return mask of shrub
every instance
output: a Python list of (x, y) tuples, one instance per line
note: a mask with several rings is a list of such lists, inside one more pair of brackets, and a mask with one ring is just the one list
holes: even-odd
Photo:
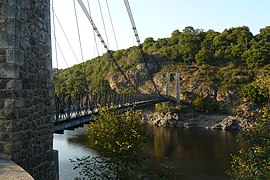
[(215, 99), (207, 97), (198, 96), (198, 97), (194, 99), (192, 103), (198, 111), (204, 112), (207, 113), (216, 113), (221, 111), (221, 107), (220, 103), (215, 100)]
[(258, 86), (255, 84), (249, 84), (245, 85), (242, 89), (242, 93), (243, 97), (252, 102), (257, 103), (262, 103), (267, 101), (269, 97), (269, 93), (268, 90), (267, 90), (262, 87)]
[(90, 124), (87, 128), (87, 133), (89, 137), (94, 139), (95, 144), (94, 148), (98, 150), (100, 156), (96, 157), (88, 157), (78, 158), (72, 161), (75, 165), (75, 169), (78, 168), (80, 169), (80, 174), (88, 178), (101, 179), (127, 179), (135, 175), (136, 172), (140, 165), (143, 161), (141, 157), (142, 146), (145, 141), (145, 133), (143, 130), (143, 126), (141, 122), (142, 117), (140, 112), (136, 111), (128, 110), (127, 112), (121, 113), (114, 111), (115, 112), (101, 111), (100, 114), (100, 118), (95, 121), (96, 122)]
[(240, 134), (240, 139), (246, 142), (247, 146), (246, 148), (241, 150), (238, 155), (231, 156), (233, 159), (231, 163), (231, 168), (227, 173), (234, 179), (270, 179), (270, 121), (269, 108), (266, 108), (262, 117), (256, 119), (256, 121), (252, 124), (243, 128)]

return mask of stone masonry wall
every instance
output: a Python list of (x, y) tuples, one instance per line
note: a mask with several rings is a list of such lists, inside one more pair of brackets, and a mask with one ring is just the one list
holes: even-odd
[(0, 159), (5, 159), (12, 160), (22, 167), (36, 179), (58, 179), (58, 157), (57, 152), (53, 150), (53, 133), (51, 130), (53, 125), (54, 93), (51, 73), (52, 69), (50, 33), (50, 0), (1, 0), (0, 3)]

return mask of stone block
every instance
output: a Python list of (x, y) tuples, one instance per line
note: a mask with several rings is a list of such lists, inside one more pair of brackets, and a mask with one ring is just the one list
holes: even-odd
[(1, 78), (5, 79), (9, 78), (12, 79), (18, 79), (19, 77), (19, 67), (17, 65), (11, 64), (0, 64), (0, 80)]
[(23, 65), (23, 55), (22, 51), (21, 51), (17, 49), (7, 49), (6, 54), (6, 63), (21, 65)]
[(0, 109), (0, 118), (3, 114), (4, 115), (4, 119), (9, 120), (13, 120), (17, 119), (17, 114), (16, 110), (12, 109), (3, 109), (3, 111), (2, 113)]
[(7, 22), (6, 21), (8, 20), (4, 19), (0, 19), (0, 32), (6, 32), (7, 30)]
[(1, 33), (0, 36), (0, 48), (13, 48), (15, 45), (15, 35), (3, 33)]
[(0, 79), (0, 90), (6, 90), (8, 82), (9, 82), (9, 79)]
[(21, 108), (25, 107), (25, 100), (22, 98), (18, 98), (20, 99), (16, 99), (15, 102), (15, 107), (17, 108)]
[(15, 19), (18, 14), (18, 10), (19, 10), (17, 6), (15, 4), (11, 3), (10, 4), (4, 3), (1, 7), (0, 15), (0, 19), (4, 18), (3, 19), (13, 18)]
[(15, 107), (15, 99), (14, 99), (6, 98), (8, 99), (4, 99), (4, 108), (7, 109), (11, 109)]
[(12, 140), (12, 134), (7, 132), (0, 132), (0, 141), (5, 142), (11, 142)]
[(10, 143), (6, 143), (5, 145), (4, 143), (3, 149), (3, 153), (8, 154), (12, 154), (14, 151), (13, 145)]
[(13, 126), (12, 121), (8, 120), (1, 120), (0, 123), (1, 127), (0, 125), (0, 132), (11, 132), (12, 128), (12, 124)]
[(11, 90), (17, 91), (22, 90), (22, 81), (20, 80), (10, 80), (7, 84), (6, 89)]

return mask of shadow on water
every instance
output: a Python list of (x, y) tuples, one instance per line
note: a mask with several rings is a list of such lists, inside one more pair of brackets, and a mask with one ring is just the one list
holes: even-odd
[[(144, 154), (150, 158), (149, 165), (146, 169), (153, 172), (157, 172), (157, 174), (163, 174), (170, 179), (227, 179), (225, 171), (230, 167), (230, 154), (236, 154), (240, 148), (244, 147), (243, 143), (237, 141), (237, 132), (231, 132), (216, 130), (175, 128), (164, 128), (148, 126), (147, 125), (146, 130), (149, 135), (148, 143), (144, 146)], [(60, 169), (60, 179), (74, 179), (78, 173), (72, 170), (73, 164), (69, 162), (69, 159), (85, 156), (93, 156), (97, 154), (96, 150), (91, 149), (91, 143), (85, 133), (85, 127), (77, 129), (74, 131), (65, 131), (65, 134), (61, 135), (54, 135), (54, 147), (59, 151)]]

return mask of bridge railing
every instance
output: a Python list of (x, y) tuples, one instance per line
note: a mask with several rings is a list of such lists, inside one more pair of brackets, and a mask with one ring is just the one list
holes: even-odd
[(119, 108), (129, 106), (134, 106), (139, 103), (159, 100), (161, 97), (155, 94), (119, 94), (111, 92), (106, 93), (90, 93), (80, 94), (73, 96), (69, 94), (62, 94), (59, 96), (55, 96), (55, 111), (54, 120), (56, 124), (63, 121), (68, 121), (72, 119), (83, 117), (95, 113), (97, 113), (100, 108), (104, 107)]

